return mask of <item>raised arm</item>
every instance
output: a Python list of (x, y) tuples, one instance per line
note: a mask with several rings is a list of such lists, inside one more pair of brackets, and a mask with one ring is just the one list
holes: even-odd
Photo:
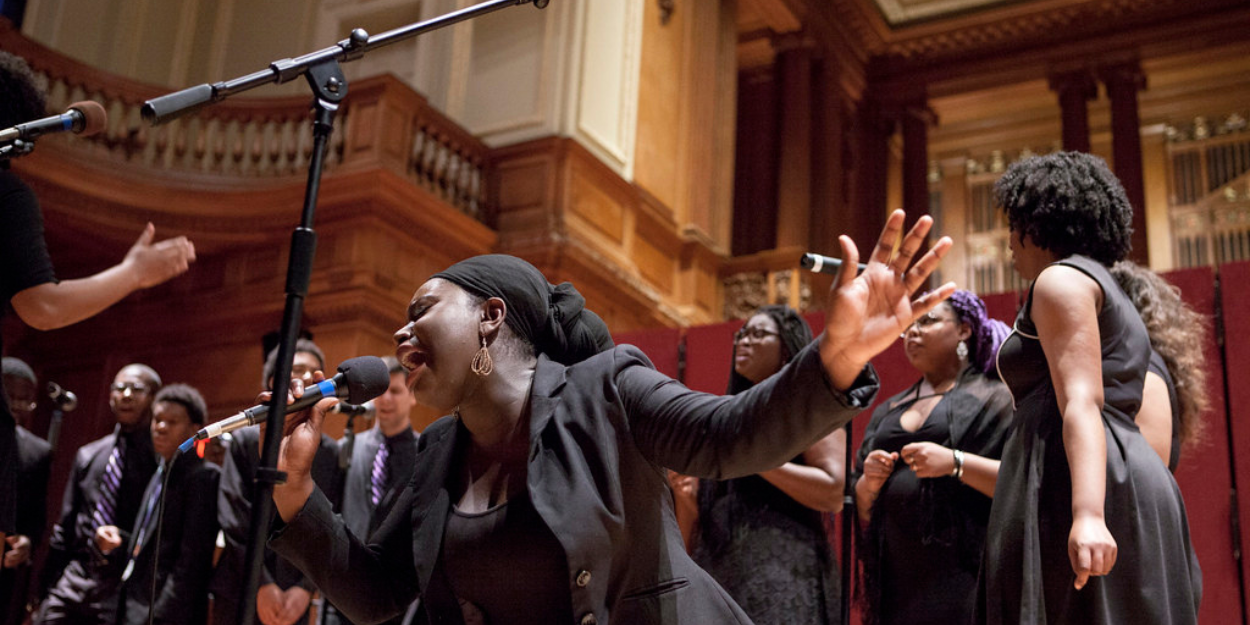
[[(821, 337), (802, 350), (776, 374), (734, 397), (711, 396), (691, 391), (653, 370), (637, 350), (617, 350), (617, 384), (639, 448), (658, 464), (697, 477), (723, 479), (752, 474), (780, 466), (850, 420), (870, 403), (878, 383), (867, 362), (895, 341), (905, 328), (955, 290), (952, 282), (913, 301), (910, 296), (927, 278), (950, 247), (950, 238), (943, 238), (908, 270), (933, 221), (923, 216), (894, 253), (893, 249), (903, 226), (904, 212), (896, 211), (889, 219), (867, 268), (858, 276), (843, 271), (831, 289), (828, 325)], [(842, 242), (844, 267), (854, 267), (859, 259), (854, 243), (844, 236)]]
[(1105, 523), (1106, 443), (1101, 413), (1104, 402), (1100, 332), (1097, 316), (1102, 304), (1102, 290), (1090, 277), (1076, 269), (1061, 265), (1048, 268), (1039, 275), (1034, 288), (1032, 315), (1047, 359), (1063, 423), (1063, 440), (1071, 475), (1073, 525), (1070, 531), (1068, 549), (1077, 589), (1082, 588), (1090, 576), (1105, 575), (1111, 571), (1117, 557), (1117, 546)]
[(26, 324), (41, 330), (50, 330), (73, 324), (93, 316), (116, 303), (134, 291), (160, 284), (186, 271), (195, 258), (194, 245), (185, 237), (177, 237), (153, 243), (155, 228), (150, 222), (119, 264), (89, 277), (58, 282), (46, 282), (20, 291), (11, 298), (13, 309)]

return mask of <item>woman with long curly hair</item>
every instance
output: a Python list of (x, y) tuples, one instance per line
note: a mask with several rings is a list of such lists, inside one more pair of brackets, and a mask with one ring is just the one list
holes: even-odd
[(1136, 417), (1137, 424), (1150, 444), (1172, 471), (1176, 470), (1182, 449), (1201, 442), (1203, 429), (1202, 414), (1210, 403), (1206, 394), (1207, 375), (1203, 350), (1207, 329), (1206, 320), (1182, 300), (1178, 289), (1156, 273), (1131, 261), (1121, 261), (1112, 266), (1111, 273), (1137, 309), (1149, 334), (1152, 350), (1149, 366), (1145, 381), (1142, 407)]
[(1087, 154), (1066, 152), (1018, 161), (995, 183), (996, 196), (1008, 218), (1015, 271), (1032, 283), (1027, 300), (998, 356), (999, 371), (1014, 396), (1015, 426), (1003, 452), (989, 523), (978, 594), (978, 623), (1195, 624), (1201, 597), (1201, 576), (1190, 539), (1186, 513), (1178, 485), (1135, 425), (1151, 351), (1148, 333), (1137, 311), (1108, 270), (1130, 250), (1132, 209), (1120, 184), (1101, 159)]

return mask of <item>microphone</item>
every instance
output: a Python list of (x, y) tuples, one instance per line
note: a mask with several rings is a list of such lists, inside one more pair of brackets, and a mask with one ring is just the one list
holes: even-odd
[(9, 142), (17, 140), (31, 140), (45, 134), (68, 131), (86, 136), (94, 135), (104, 129), (107, 123), (107, 115), (104, 108), (99, 103), (92, 101), (80, 101), (70, 105), (68, 110), (62, 114), (20, 124), (0, 131), (0, 142)]
[[(303, 396), (286, 406), (284, 414), (289, 414), (309, 408), (323, 398), (332, 397), (342, 398), (353, 404), (361, 404), (379, 395), (389, 387), (390, 381), (389, 367), (377, 356), (364, 356), (345, 360), (338, 368), (338, 373), (332, 378), (306, 388)], [(269, 410), (268, 405), (256, 405), (235, 415), (209, 425), (199, 431), (179, 447), (182, 452), (190, 449), (196, 441), (209, 439), (251, 425), (265, 421)]]
[(73, 392), (63, 388), (54, 382), (49, 382), (47, 386), (47, 391), (48, 395), (61, 411), (66, 412), (72, 411), (77, 407), (78, 399)]
[[(814, 273), (821, 273), (829, 275), (836, 275), (839, 271), (843, 263), (840, 259), (824, 256), (812, 253), (805, 253), (800, 259), (800, 266)], [(863, 271), (867, 266), (862, 263), (858, 263), (858, 270)]]
[(329, 412), (337, 413), (352, 417), (362, 417), (369, 421), (376, 416), (376, 407), (373, 399), (360, 404), (353, 404), (346, 402), (341, 402), (331, 407)]

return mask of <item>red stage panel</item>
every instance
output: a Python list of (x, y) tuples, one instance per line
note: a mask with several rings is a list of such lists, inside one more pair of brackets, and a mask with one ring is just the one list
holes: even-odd
[(1013, 325), (1016, 316), (1023, 303), (1023, 297), (1027, 294), (1024, 290), (1017, 292), (1007, 292), (981, 295), (981, 299), (985, 302), (988, 316), (1002, 321), (1009, 326)]
[(691, 389), (710, 393), (723, 394), (727, 388), (731, 364), (734, 332), (743, 325), (743, 321), (731, 321), (718, 324), (688, 328), (686, 335), (686, 366), (685, 385)]
[[(1231, 509), (1231, 472), (1222, 384), (1222, 366), (1218, 348), (1212, 333), (1204, 347), (1208, 366), (1208, 393), (1212, 400), (1211, 410), (1204, 416), (1207, 426), (1204, 440), (1199, 446), (1183, 449), (1177, 477), (1186, 504), (1192, 538), (1203, 573), (1204, 590), (1199, 623), (1241, 623), (1240, 590), (1238, 586), (1237, 563), (1233, 557), (1234, 544), (1230, 529)], [(1183, 299), (1198, 312), (1208, 318), (1213, 318), (1215, 307), (1214, 277), (1211, 268), (1197, 268), (1162, 274), (1166, 279), (1181, 289)], [(1229, 289), (1224, 288), (1224, 298), (1230, 297)], [(1230, 327), (1229, 336), (1237, 336)]]
[(663, 328), (614, 334), (613, 339), (616, 344), (630, 344), (636, 346), (644, 352), (660, 372), (674, 378), (678, 378), (679, 368), (679, 346), (681, 339), (681, 330), (673, 328)]
[[(1250, 483), (1250, 456), (1241, 456), (1250, 446), (1250, 341), (1250, 279), (1250, 263), (1240, 262), (1220, 266), (1221, 308), (1225, 330), (1225, 348), (1228, 397), (1228, 414), (1230, 419), (1231, 447), (1236, 455), (1235, 479), (1242, 490)], [(1250, 497), (1239, 496), (1239, 517), (1244, 521), (1250, 518)], [(1238, 538), (1242, 553), (1250, 549), (1250, 538), (1244, 530)], [(1219, 371), (1213, 365), (1213, 384), (1220, 385)], [(1223, 423), (1223, 419), (1214, 418), (1209, 422), (1215, 430)], [(1243, 622), (1225, 617), (1210, 622)], [(1229, 534), (1227, 522), (1216, 530)], [(1204, 581), (1210, 577), (1204, 560)], [(1242, 588), (1243, 595), (1250, 595), (1250, 587)], [(1182, 458), (1183, 468), (1190, 458)], [(1213, 397), (1219, 398), (1223, 393), (1213, 393)], [(1232, 584), (1234, 572), (1228, 572)]]

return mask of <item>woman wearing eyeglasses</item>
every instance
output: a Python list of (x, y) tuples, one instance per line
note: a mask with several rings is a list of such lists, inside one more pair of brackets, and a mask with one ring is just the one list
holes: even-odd
[(961, 290), (918, 320), (903, 333), (906, 358), (923, 375), (919, 381), (877, 407), (866, 429), (857, 463), (856, 502), (864, 538), (857, 552), (863, 563), (863, 598), (867, 604), (864, 622), (878, 624), (965, 623), (973, 613), (978, 570), (999, 462), (1010, 425), (1012, 412), (1011, 395), (993, 371), (997, 348), (1010, 330), (1001, 322), (987, 318), (984, 303), (970, 291)]
[[(721, 584), (757, 625), (784, 624), (826, 624), (836, 622), (840, 598), (836, 563), (824, 532), (823, 515), (841, 510), (844, 478), (845, 435), (837, 429), (782, 466), (755, 475), (724, 481), (701, 480), (697, 489), (677, 487), (679, 518), (684, 527), (693, 527), (691, 549), (696, 561)], [(762, 307), (735, 333), (733, 367), (727, 394), (736, 395), (777, 372), (813, 339), (807, 322), (793, 309), (780, 305)]]

